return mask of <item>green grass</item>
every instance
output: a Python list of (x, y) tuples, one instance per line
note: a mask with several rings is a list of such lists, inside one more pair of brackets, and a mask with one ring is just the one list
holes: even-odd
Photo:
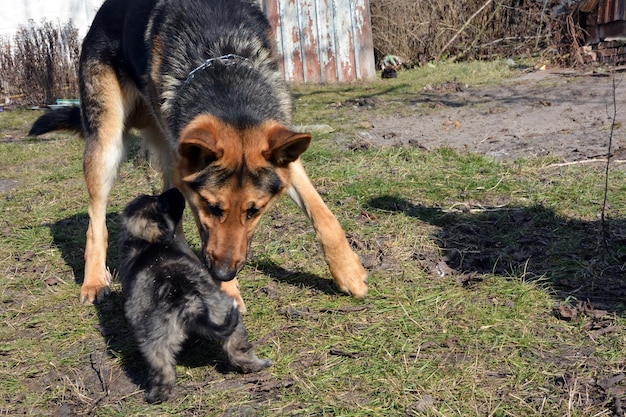
[[(502, 61), (479, 61), (470, 63), (449, 64), (444, 63), (434, 66), (427, 65), (410, 71), (400, 71), (395, 79), (377, 79), (367, 83), (357, 82), (341, 86), (325, 85), (299, 85), (295, 90), (297, 112), (295, 116), (295, 123), (304, 125), (317, 124), (331, 124), (333, 128), (340, 132), (352, 129), (367, 120), (363, 111), (355, 111), (352, 104), (354, 100), (364, 100), (366, 106), (370, 103), (375, 103), (380, 100), (385, 103), (385, 106), (377, 106), (377, 114), (399, 114), (406, 115), (417, 110), (412, 108), (408, 114), (406, 103), (412, 103), (426, 85), (436, 85), (447, 82), (455, 82), (477, 86), (485, 85), (514, 75), (516, 70)], [(429, 111), (426, 107), (420, 111)]]
[[(310, 226), (291, 201), (284, 199), (259, 223), (249, 264), (240, 274), (241, 291), (249, 309), (244, 321), (260, 355), (273, 359), (274, 367), (254, 376), (223, 371), (225, 359), (214, 344), (195, 341), (180, 358), (175, 398), (165, 404), (150, 406), (143, 402), (143, 367), (122, 315), (119, 283), (114, 283), (112, 296), (96, 307), (78, 304), (87, 218), (87, 198), (81, 174), (82, 141), (66, 135), (0, 142), (0, 183), (17, 184), (0, 193), (0, 404), (0, 415), (192, 416), (287, 415), (310, 416), (572, 416), (612, 415), (615, 395), (625, 401), (622, 382), (604, 390), (599, 382), (624, 372), (624, 297), (610, 297), (611, 291), (623, 290), (626, 192), (622, 170), (611, 171), (609, 228), (607, 244), (599, 244), (603, 169), (590, 166), (549, 167), (547, 160), (525, 160), (503, 163), (449, 149), (426, 151), (409, 147), (352, 151), (335, 141), (337, 135), (359, 131), (363, 111), (330, 104), (365, 97), (377, 97), (392, 115), (426, 84), (454, 80), (477, 85), (510, 76), (512, 70), (502, 64), (472, 63), (402, 72), (397, 80), (340, 86), (297, 86), (299, 124), (327, 123), (339, 127), (337, 132), (317, 135), (303, 159), (310, 176), (346, 230), (370, 272), (370, 296), (357, 301), (336, 292)], [(159, 176), (135, 157), (122, 168), (108, 208), (111, 239), (109, 266), (116, 268), (117, 213), (135, 194), (157, 192)], [(594, 318), (583, 314), (571, 321), (560, 320), (553, 312), (555, 306), (572, 306), (587, 299), (609, 313)], [(25, 132), (37, 112), (0, 112), (0, 128)], [(186, 212), (185, 231), (194, 248), (199, 244), (191, 216)]]

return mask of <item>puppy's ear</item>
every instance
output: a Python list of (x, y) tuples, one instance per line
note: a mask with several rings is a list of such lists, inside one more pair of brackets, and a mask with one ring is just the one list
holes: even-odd
[(281, 125), (277, 125), (269, 130), (268, 141), (269, 149), (263, 152), (263, 156), (268, 160), (277, 166), (283, 167), (296, 160), (309, 146), (312, 136), (308, 133), (301, 133), (293, 132)]
[(214, 135), (210, 130), (200, 127), (183, 130), (179, 144), (178, 151), (181, 158), (179, 164), (180, 172), (183, 178), (196, 173), (200, 171), (213, 162), (219, 159), (223, 156), (223, 149), (219, 145)]
[(128, 204), (124, 210), (122, 216), (122, 223), (128, 234), (133, 237), (153, 243), (158, 241), (162, 235), (162, 231), (159, 225), (159, 218), (154, 216), (156, 210), (162, 210), (159, 197), (144, 195), (140, 195)]
[(185, 201), (183, 195), (177, 188), (173, 188), (163, 193), (159, 196), (159, 207), (161, 211), (169, 214), (176, 223), (181, 220), (185, 206)]

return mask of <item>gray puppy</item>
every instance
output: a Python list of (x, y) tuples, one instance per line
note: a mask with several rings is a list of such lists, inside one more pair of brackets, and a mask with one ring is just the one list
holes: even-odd
[(127, 205), (122, 214), (122, 224), (119, 242), (120, 256), (119, 276), (123, 289), (125, 314), (137, 340), (141, 352), (149, 366), (149, 386), (145, 398), (149, 403), (163, 401), (168, 398), (175, 383), (176, 356), (189, 336), (193, 335), (221, 342), (231, 364), (244, 373), (259, 371), (272, 365), (270, 360), (258, 358), (249, 342), (237, 304), (234, 299), (221, 291), (205, 268), (176, 237), (176, 226), (181, 219), (185, 205), (184, 196), (176, 189), (171, 189), (158, 196), (139, 196)]

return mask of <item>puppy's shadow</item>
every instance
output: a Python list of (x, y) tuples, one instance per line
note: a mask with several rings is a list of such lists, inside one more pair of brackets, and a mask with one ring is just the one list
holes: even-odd
[[(137, 343), (123, 313), (123, 295), (118, 291), (112, 291), (110, 295), (101, 302), (95, 305), (98, 314), (99, 322), (98, 328), (105, 339), (108, 355), (117, 358), (126, 376), (136, 385), (142, 389), (146, 389), (148, 381), (147, 365), (138, 349)], [(205, 367), (210, 367), (221, 373), (228, 373), (233, 371), (226, 355), (218, 342), (201, 339), (191, 336), (183, 346), (182, 350), (177, 357), (177, 364), (188, 368)]]
[[(146, 389), (147, 367), (137, 347), (137, 343), (125, 319), (123, 305), (123, 298), (119, 285), (114, 278), (111, 294), (99, 303), (95, 304), (99, 322), (97, 326), (105, 341), (109, 356), (117, 358), (126, 376), (135, 384)], [(72, 268), (76, 284), (82, 284), (84, 272), (84, 251), (86, 239), (86, 232), (89, 222), (88, 214), (78, 214), (61, 220), (49, 225), (55, 246), (59, 249), (66, 264)], [(219, 343), (190, 337), (177, 359), (177, 364), (187, 367), (212, 367), (221, 373), (231, 372), (228, 360)], [(106, 215), (106, 220), (109, 233), (109, 247), (107, 261), (113, 272), (118, 264), (118, 254), (117, 241), (119, 233), (119, 214), (111, 213)], [(78, 302), (79, 286), (76, 285), (76, 302)]]
[(308, 288), (328, 295), (340, 294), (333, 283), (332, 279), (326, 279), (310, 273), (293, 271), (284, 268), (270, 260), (266, 259), (260, 259), (253, 258), (248, 264), (268, 276), (275, 281), (289, 284), (301, 288)]

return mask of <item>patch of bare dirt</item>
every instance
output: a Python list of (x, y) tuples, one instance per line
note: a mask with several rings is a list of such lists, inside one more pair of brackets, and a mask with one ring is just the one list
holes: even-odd
[[(454, 82), (428, 86), (404, 104), (413, 108), (409, 116), (372, 116), (370, 128), (359, 132), (359, 138), (349, 146), (355, 149), (390, 146), (418, 146), (426, 150), (448, 147), (484, 155), (500, 161), (510, 161), (526, 157), (549, 157), (572, 162), (606, 159), (611, 132), (613, 140), (611, 154), (614, 160), (626, 160), (626, 82), (624, 73), (583, 75), (569, 70), (532, 72), (499, 85), (478, 88)], [(623, 266), (626, 259), (623, 248), (626, 225), (623, 219), (611, 219), (606, 242), (599, 244), (601, 226), (598, 221), (584, 221), (561, 217), (548, 208), (504, 205), (499, 210), (480, 210), (477, 214), (461, 208), (456, 212), (445, 212), (436, 207), (423, 207), (392, 196), (381, 196), (370, 201), (370, 207), (403, 212), (435, 226), (433, 236), (442, 253), (414, 253), (413, 258), (428, 272), (436, 276), (454, 275), (464, 285), (470, 286), (480, 281), (483, 274), (523, 274), (526, 278), (545, 280), (560, 298), (566, 299), (573, 294), (580, 300), (590, 300), (596, 307), (615, 312), (624, 312), (626, 296)], [(377, 265), (380, 256), (372, 254), (375, 259), (372, 264)]]
[(626, 81), (622, 72), (614, 75), (583, 75), (568, 71), (547, 70), (529, 73), (500, 85), (480, 88), (453, 83), (428, 86), (409, 105), (430, 109), (430, 111), (420, 111), (406, 117), (382, 116), (371, 119), (373, 127), (360, 133), (363, 140), (375, 146), (414, 145), (430, 150), (444, 146), (490, 156), (498, 160), (514, 160), (521, 157), (533, 157), (554, 156), (569, 162), (605, 156), (614, 111), (613, 96), (614, 92), (617, 108), (613, 148), (619, 154), (626, 148), (625, 126), (626, 120)]

